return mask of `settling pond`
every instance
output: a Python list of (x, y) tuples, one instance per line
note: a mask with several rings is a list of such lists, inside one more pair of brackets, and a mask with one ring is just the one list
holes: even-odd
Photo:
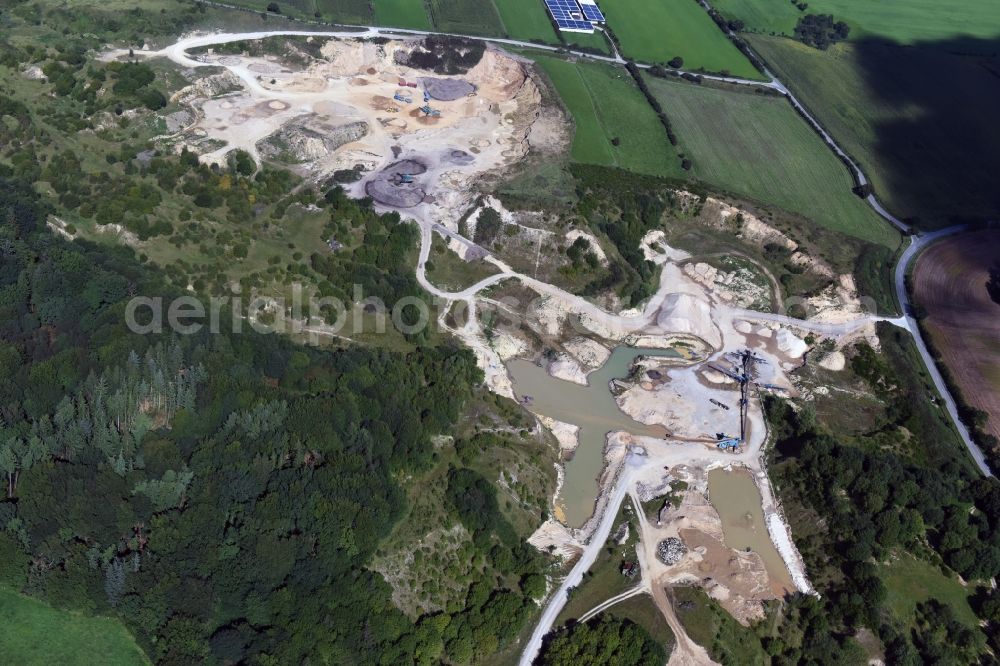
[(680, 354), (675, 349), (649, 349), (620, 346), (615, 348), (606, 363), (588, 376), (589, 385), (583, 386), (550, 376), (544, 368), (526, 360), (516, 359), (507, 364), (518, 397), (530, 396), (532, 400), (527, 406), (533, 412), (580, 427), (579, 444), (572, 459), (565, 464), (565, 478), (560, 500), (565, 513), (565, 522), (572, 527), (581, 527), (592, 514), (598, 492), (598, 479), (603, 467), (603, 451), (607, 433), (614, 431), (625, 431), (637, 435), (663, 437), (667, 431), (660, 425), (650, 426), (639, 423), (620, 410), (609, 389), (608, 383), (615, 378), (625, 379), (635, 359), (640, 356), (680, 358)]
[(767, 530), (761, 505), (762, 498), (750, 471), (741, 468), (730, 471), (715, 468), (708, 473), (708, 488), (710, 502), (720, 515), (725, 545), (736, 550), (750, 549), (760, 555), (772, 582), (775, 593), (794, 592), (795, 588), (785, 564), (771, 540)]

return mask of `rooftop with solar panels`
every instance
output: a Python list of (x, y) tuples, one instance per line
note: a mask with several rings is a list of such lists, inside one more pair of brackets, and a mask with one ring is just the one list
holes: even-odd
[(557, 26), (562, 31), (593, 33), (594, 29), (594, 23), (605, 22), (605, 17), (596, 4), (587, 0), (544, 0), (546, 6)]

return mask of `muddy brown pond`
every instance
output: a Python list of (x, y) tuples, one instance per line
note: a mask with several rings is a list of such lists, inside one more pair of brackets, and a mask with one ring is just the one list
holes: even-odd
[(606, 363), (588, 376), (589, 385), (584, 386), (549, 376), (546, 369), (529, 361), (518, 359), (507, 364), (518, 398), (530, 397), (529, 410), (556, 420), (580, 426), (579, 444), (571, 460), (566, 463), (564, 484), (558, 501), (563, 509), (565, 521), (570, 527), (581, 527), (592, 514), (598, 491), (598, 481), (603, 465), (603, 450), (607, 433), (614, 431), (626, 431), (636, 435), (663, 436), (665, 430), (660, 426), (650, 426), (639, 423), (620, 410), (609, 388), (609, 382), (614, 378), (625, 379), (638, 356), (681, 357), (674, 349), (649, 349), (620, 346), (615, 348)]
[(737, 550), (751, 550), (761, 556), (776, 593), (796, 591), (785, 564), (771, 540), (767, 530), (761, 505), (761, 496), (751, 473), (745, 469), (736, 469), (729, 471), (722, 469), (712, 469), (708, 475), (708, 488), (710, 502), (720, 515), (725, 543), (728, 547)]

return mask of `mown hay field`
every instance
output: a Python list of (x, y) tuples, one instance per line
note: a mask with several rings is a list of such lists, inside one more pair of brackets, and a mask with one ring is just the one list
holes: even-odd
[(432, 27), (423, 0), (374, 0), (374, 9), (376, 21), (379, 25), (383, 25), (416, 29), (431, 29)]
[(705, 10), (694, 0), (659, 0), (653, 3), (646, 0), (603, 0), (600, 5), (611, 27), (619, 39), (624, 56), (646, 62), (665, 62), (676, 56), (684, 58), (684, 68), (709, 72), (727, 72), (735, 76), (758, 79), (763, 77), (714, 23)]
[(554, 43), (558, 41), (542, 0), (493, 0), (499, 13), (508, 36), (514, 39), (529, 41), (540, 41), (548, 43)]
[(866, 203), (851, 192), (854, 182), (848, 170), (784, 98), (730, 89), (725, 90), (678, 81), (658, 79), (650, 76), (646, 80), (671, 121), (682, 148), (692, 163), (691, 175), (713, 187), (800, 214), (828, 228), (872, 242), (894, 247), (898, 244), (898, 235), (872, 211)]
[(436, 29), (445, 32), (473, 35), (498, 36), (503, 34), (502, 23), (495, 7), (492, 2), (482, 2), (478, 0), (429, 0), (431, 18)]
[(618, 167), (652, 175), (681, 176), (679, 160), (667, 140), (665, 131), (651, 108), (629, 75), (623, 68), (589, 62), (572, 63), (556, 57), (532, 55), (535, 60), (548, 76), (574, 119), (576, 127), (570, 156), (577, 162)]

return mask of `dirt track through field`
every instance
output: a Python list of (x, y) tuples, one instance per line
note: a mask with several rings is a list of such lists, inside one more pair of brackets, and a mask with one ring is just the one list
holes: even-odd
[(952, 375), (969, 403), (990, 414), (987, 431), (1000, 438), (1000, 305), (992, 301), (986, 289), (990, 268), (1000, 262), (1000, 230), (984, 230), (947, 238), (933, 245), (919, 257), (914, 270), (914, 301), (929, 312), (925, 324)]

